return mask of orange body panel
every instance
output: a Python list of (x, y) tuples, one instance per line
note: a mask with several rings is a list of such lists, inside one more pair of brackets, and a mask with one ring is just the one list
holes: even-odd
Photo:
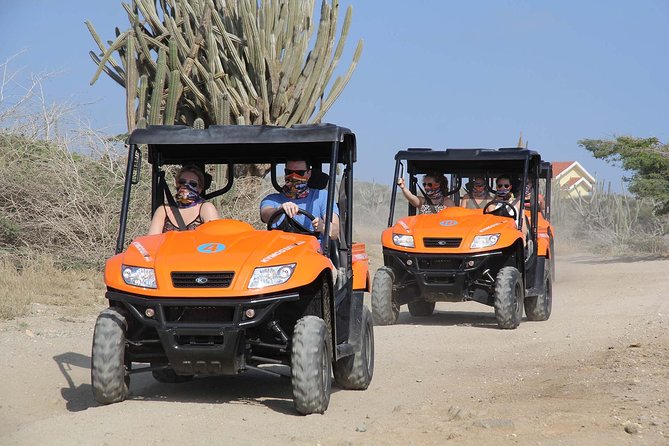
[[(539, 211), (538, 215), (537, 236), (538, 238), (537, 245), (537, 255), (551, 258), (554, 256), (550, 252), (550, 243), (551, 237), (554, 237), (554, 229), (548, 220), (547, 221)], [(528, 219), (530, 214), (527, 210)]]
[[(511, 245), (523, 236), (517, 229), (513, 219), (489, 214), (484, 215), (481, 209), (467, 209), (459, 207), (449, 207), (436, 214), (426, 214), (403, 218), (397, 221), (394, 226), (384, 231), (382, 235), (382, 243), (384, 247), (398, 251), (431, 253), (438, 254), (461, 254), (493, 251)], [(446, 238), (463, 238), (458, 248), (440, 247), (425, 247), (423, 240), (425, 237)], [(483, 248), (470, 248), (472, 241), (476, 235), (500, 234), (500, 238), (494, 246)], [(410, 235), (414, 237), (414, 249), (395, 245), (392, 239), (393, 234)]]
[(353, 280), (353, 289), (355, 290), (370, 291), (369, 264), (369, 259), (366, 250), (365, 244), (361, 243), (354, 243), (352, 247), (352, 258)]
[[(223, 219), (206, 223), (191, 231), (174, 231), (156, 235), (139, 237), (130, 244), (124, 253), (112, 257), (106, 262), (105, 281), (108, 288), (149, 297), (199, 298), (234, 298), (258, 296), (297, 288), (311, 283), (325, 270), (329, 270), (332, 277), (336, 275), (331, 261), (320, 253), (320, 243), (312, 236), (276, 231), (256, 230), (250, 225), (241, 221)], [(235, 272), (229, 288), (176, 288), (172, 286), (171, 272)], [(256, 267), (276, 266), (297, 263), (291, 278), (283, 284), (257, 289), (248, 289), (249, 281)], [(155, 268), (157, 288), (151, 289), (138, 287), (126, 284), (121, 275), (122, 265), (150, 268)], [(365, 276), (366, 263), (360, 259), (354, 266), (354, 270)]]

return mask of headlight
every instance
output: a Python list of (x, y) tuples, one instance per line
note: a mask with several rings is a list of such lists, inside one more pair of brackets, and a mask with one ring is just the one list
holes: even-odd
[(269, 286), (286, 283), (291, 277), (296, 265), (295, 263), (292, 264), (269, 267), (255, 268), (255, 269), (249, 283), (248, 288), (251, 289), (263, 288)]
[(400, 246), (412, 248), (415, 246), (414, 243), (414, 239), (412, 235), (393, 234), (392, 239), (394, 244)]
[(470, 248), (474, 249), (477, 248), (483, 248), (492, 246), (496, 244), (500, 237), (500, 234), (492, 234), (488, 235), (483, 235), (475, 236), (471, 244)]
[(137, 267), (122, 265), (122, 275), (126, 284), (146, 288), (157, 288), (154, 269)]

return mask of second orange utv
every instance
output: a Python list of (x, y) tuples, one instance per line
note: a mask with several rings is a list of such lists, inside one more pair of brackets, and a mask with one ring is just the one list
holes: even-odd
[[(513, 329), (520, 324), (524, 308), (528, 320), (547, 320), (552, 312), (553, 232), (550, 222), (550, 164), (542, 162), (539, 153), (525, 149), (511, 148), (507, 149), (410, 149), (396, 153), (395, 179), (404, 175), (404, 168), (409, 176), (408, 189), (416, 196), (418, 176), (437, 171), (451, 178), (452, 187), (447, 193), (458, 205), (465, 179), (484, 178), (491, 193), (494, 178), (503, 175), (510, 175), (518, 202), (515, 206), (496, 200), (491, 201), (489, 206), (481, 209), (467, 209), (457, 206), (447, 208), (433, 214), (416, 215), (416, 209), (409, 204), (408, 216), (394, 220), (397, 188), (393, 188), (388, 228), (382, 234), (384, 266), (376, 271), (372, 287), (372, 306), (376, 325), (394, 324), (398, 319), (400, 306), (407, 304), (412, 316), (425, 317), (433, 314), (436, 302), (476, 301), (494, 308), (497, 323), (500, 328)], [(542, 213), (538, 208), (540, 179), (545, 190), (547, 207)], [(526, 204), (524, 191), (527, 185), (532, 185), (532, 196)]]

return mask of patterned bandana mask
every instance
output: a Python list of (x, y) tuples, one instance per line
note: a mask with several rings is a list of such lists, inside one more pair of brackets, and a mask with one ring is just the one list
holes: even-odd
[(514, 196), (510, 193), (510, 189), (498, 189), (496, 192), (498, 199), (503, 200), (508, 200), (512, 198)]
[(434, 189), (430, 189), (426, 190), (426, 194), (429, 199), (434, 203), (435, 202), (440, 202), (442, 201), (444, 196), (440, 188), (436, 188)]
[(203, 202), (204, 200), (198, 192), (196, 188), (188, 184), (180, 185), (178, 189), (175, 197), (176, 203), (179, 208), (187, 208)]
[(282, 191), (285, 196), (291, 199), (299, 199), (307, 197), (309, 193), (309, 188), (307, 184), (307, 178), (294, 173), (285, 177), (285, 184), (283, 187)]

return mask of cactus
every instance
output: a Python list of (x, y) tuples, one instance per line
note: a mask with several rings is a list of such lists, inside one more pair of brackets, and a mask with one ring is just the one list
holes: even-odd
[(346, 86), (361, 56), (362, 41), (358, 42), (353, 58), (344, 76), (331, 81), (344, 49), (351, 22), (352, 8), (348, 6), (340, 34), (337, 38), (338, 0), (322, 0), (319, 25), (315, 28), (312, 16), (315, 0), (239, 0), (231, 1), (209, 0), (174, 0), (168, 1), (132, 0), (131, 5), (123, 4), (129, 19), (129, 28), (124, 31), (116, 28), (116, 38), (105, 45), (90, 22), (86, 24), (100, 52), (89, 52), (98, 69), (91, 80), (92, 85), (103, 72), (126, 89), (126, 112), (129, 132), (141, 124), (183, 124), (192, 126), (198, 117), (206, 124), (246, 124), (291, 125), (298, 123), (319, 122)]

